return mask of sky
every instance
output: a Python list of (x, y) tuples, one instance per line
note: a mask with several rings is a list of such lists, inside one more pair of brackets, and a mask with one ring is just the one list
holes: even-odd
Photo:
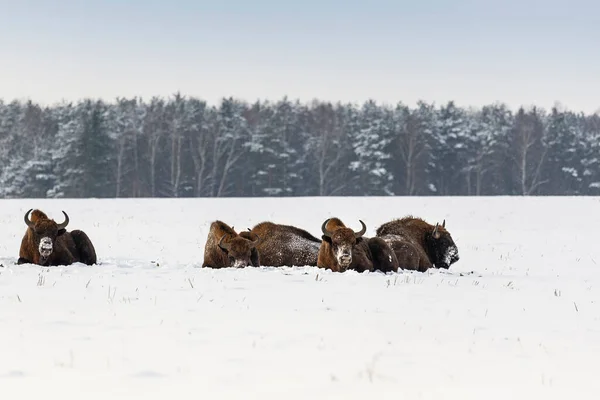
[(600, 111), (600, 1), (512, 0), (492, 1), (456, 0), (371, 1), (307, 0), (298, 1), (198, 0), (145, 1), (89, 0), (46, 1), (38, 0), (0, 0), (0, 99), (29, 99), (43, 104), (97, 97), (111, 102), (118, 97), (168, 97), (178, 92), (186, 96), (195, 96), (216, 104), (221, 98), (231, 96), (249, 101), (289, 98), (308, 102), (313, 99), (359, 103), (371, 99), (381, 103), (414, 105), (419, 100), (440, 104), (453, 100), (459, 105), (476, 107), (501, 101), (513, 108), (534, 105), (549, 108), (557, 104), (569, 109), (589, 113)]

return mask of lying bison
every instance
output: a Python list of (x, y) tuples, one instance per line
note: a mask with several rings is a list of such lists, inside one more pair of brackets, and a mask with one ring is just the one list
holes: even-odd
[(385, 241), (377, 237), (369, 238), (363, 237), (366, 231), (366, 226), (363, 221), (359, 220), (362, 226), (361, 231), (356, 232), (345, 226), (339, 218), (332, 218), (324, 221), (321, 228), (323, 233), (322, 240), (318, 255), (318, 267), (330, 269), (335, 272), (343, 272), (349, 269), (356, 270), (360, 272), (378, 270), (383, 272), (398, 271), (398, 263), (395, 254)]
[(409, 216), (402, 219), (393, 220), (382, 225), (376, 231), (376, 235), (386, 241), (393, 249), (397, 257), (400, 269), (424, 271), (433, 267), (446, 269), (459, 260), (458, 249), (450, 234), (445, 228), (445, 219), (440, 227), (439, 223), (434, 226), (419, 218)]
[[(69, 233), (66, 229), (69, 222), (69, 216), (63, 211), (66, 220), (59, 224), (48, 218), (46, 214), (39, 210), (30, 210), (25, 213), (24, 219), (27, 229), (21, 243), (19, 254), (18, 264), (30, 263), (45, 266), (69, 265), (78, 262), (90, 265), (96, 264), (97, 259), (94, 247), (88, 236), (82, 230), (74, 230)], [(28, 217), (31, 212), (31, 219)]]
[(259, 267), (260, 263), (259, 254), (256, 248), (259, 238), (249, 232), (241, 232), (239, 235), (232, 227), (221, 221), (217, 220), (211, 224), (204, 250), (204, 261), (201, 267), (218, 268), (229, 268), (227, 267), (241, 268), (249, 266)]
[(262, 222), (253, 227), (250, 232), (261, 238), (260, 242), (256, 247), (259, 253), (261, 265), (278, 267), (283, 266), (316, 266), (321, 240), (313, 236), (308, 232), (302, 229), (288, 225), (277, 224), (270, 222)]

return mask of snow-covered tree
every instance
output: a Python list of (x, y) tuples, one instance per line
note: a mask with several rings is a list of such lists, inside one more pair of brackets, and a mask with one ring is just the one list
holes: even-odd
[(76, 105), (64, 104), (57, 110), (58, 130), (52, 149), (52, 160), (56, 177), (55, 184), (46, 194), (50, 197), (72, 198), (85, 197), (112, 197), (110, 191), (113, 187), (113, 141), (110, 134), (109, 115), (107, 106), (101, 101), (84, 100)]
[(455, 195), (461, 193), (464, 187), (464, 181), (461, 176), (464, 172), (468, 157), (466, 150), (466, 143), (471, 131), (470, 120), (465, 110), (457, 106), (451, 101), (438, 110), (435, 129), (433, 130), (431, 156), (431, 177), (439, 195)]
[(225, 196), (233, 190), (231, 184), (233, 180), (232, 176), (242, 157), (247, 153), (247, 149), (244, 145), (251, 137), (247, 122), (244, 117), (244, 113), (247, 108), (246, 104), (232, 98), (222, 99), (221, 104), (217, 112), (216, 122), (213, 133), (214, 137), (212, 151), (213, 167), (211, 179), (212, 179), (212, 196), (217, 197)]
[(587, 195), (600, 195), (600, 114), (597, 113), (585, 119), (585, 125), (581, 142), (583, 155), (581, 159), (583, 182), (582, 194)]
[(360, 112), (358, 129), (350, 131), (350, 139), (354, 150), (355, 158), (349, 165), (350, 170), (357, 174), (361, 195), (393, 195), (392, 187), (394, 177), (390, 167), (391, 147), (394, 132), (393, 125), (393, 116), (391, 110), (377, 105), (374, 101), (370, 100), (363, 105)]
[(503, 161), (502, 155), (506, 150), (507, 137), (513, 124), (512, 114), (505, 104), (498, 104), (483, 107), (472, 116), (471, 131), (469, 135), (464, 138), (467, 155), (467, 160), (464, 171), (467, 183), (467, 195), (497, 194), (503, 192), (499, 187), (504, 180), (498, 172), (501, 168)]
[(348, 166), (353, 154), (350, 132), (357, 130), (358, 111), (350, 105), (346, 106), (314, 101), (307, 111), (307, 139), (304, 145), (303, 149), (307, 159), (307, 169), (311, 190), (305, 189), (305, 195), (328, 196), (341, 195), (352, 192), (355, 182)]
[(399, 195), (600, 194), (600, 117), (553, 108), (547, 116), (543, 109), (520, 110), (514, 114), (503, 104), (494, 104), (472, 109), (461, 108), (452, 102), (440, 106), (419, 101), (415, 108), (399, 103), (392, 107), (369, 101), (359, 105), (313, 101), (305, 103), (284, 98), (277, 101), (258, 101), (250, 105), (233, 98), (227, 98), (217, 105), (210, 105), (198, 98), (177, 94), (168, 98), (154, 97), (148, 103), (136, 98), (122, 98), (107, 102), (89, 99), (44, 108), (32, 101), (0, 101), (0, 197), (63, 197), (212, 196)]
[(423, 187), (422, 182), (425, 178), (425, 169), (429, 153), (428, 136), (430, 133), (424, 126), (424, 122), (419, 115), (418, 110), (411, 110), (409, 107), (399, 103), (396, 107), (393, 114), (393, 137), (391, 157), (394, 168), (393, 171), (397, 185), (397, 193), (410, 196), (421, 193)]
[(526, 111), (521, 107), (515, 116), (514, 124), (509, 134), (508, 141), (508, 156), (511, 161), (510, 168), (512, 173), (511, 177), (514, 187), (514, 194), (525, 195), (534, 195), (538, 193), (540, 189), (547, 181), (543, 179), (542, 172), (542, 168), (547, 156), (547, 148), (544, 143), (544, 138), (546, 134), (545, 121), (546, 117), (543, 111), (534, 107), (531, 111)]
[(545, 146), (548, 150), (547, 161), (544, 167), (544, 175), (547, 182), (544, 193), (549, 194), (562, 194), (573, 195), (580, 194), (583, 188), (583, 175), (585, 167), (582, 163), (585, 149), (583, 144), (585, 124), (585, 119), (571, 112), (558, 110), (555, 106), (548, 117), (547, 133), (545, 137)]

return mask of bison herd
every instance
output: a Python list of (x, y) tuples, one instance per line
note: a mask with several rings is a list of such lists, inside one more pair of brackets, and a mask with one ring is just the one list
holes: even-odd
[[(414, 270), (423, 272), (431, 268), (448, 268), (459, 260), (458, 249), (444, 223), (432, 225), (420, 218), (406, 217), (385, 223), (376, 229), (375, 237), (366, 237), (367, 226), (359, 219), (361, 228), (356, 231), (342, 222), (339, 218), (329, 218), (322, 222), (320, 240), (302, 228), (270, 222), (262, 222), (253, 227), (239, 233), (225, 222), (218, 220), (211, 223), (205, 246), (202, 267), (213, 268), (237, 268), (267, 266), (275, 267), (290, 266), (314, 266), (340, 272), (348, 270), (394, 272), (400, 270)], [(24, 222), (27, 227), (20, 246), (18, 264), (30, 263), (45, 266), (69, 265), (78, 262), (91, 265), (97, 262), (95, 249), (87, 234), (80, 230), (66, 231), (70, 219), (64, 211), (64, 222), (57, 223), (40, 210), (28, 210), (24, 216)]]
[(203, 267), (220, 268), (257, 266), (314, 266), (331, 270), (335, 272), (343, 272), (347, 270), (368, 271), (396, 272), (400, 269), (424, 272), (430, 268), (442, 268), (446, 269), (459, 260), (458, 249), (444, 223), (432, 225), (419, 218), (407, 217), (385, 223), (377, 229), (375, 237), (365, 237), (367, 226), (360, 219), (361, 229), (356, 231), (346, 225), (338, 218), (329, 218), (321, 224), (322, 237), (318, 239), (307, 231), (297, 227), (269, 222), (262, 222), (247, 231), (237, 233), (234, 228), (219, 220), (212, 222), (205, 246)]

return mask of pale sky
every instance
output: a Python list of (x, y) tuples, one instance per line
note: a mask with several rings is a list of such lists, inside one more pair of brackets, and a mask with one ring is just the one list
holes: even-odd
[(462, 106), (479, 106), (500, 101), (512, 107), (535, 105), (550, 108), (557, 102), (576, 111), (592, 112), (600, 110), (600, 1), (515, 0), (491, 1), (458, 0), (334, 1), (188, 0), (157, 1), (151, 0), (72, 0), (54, 1), (0, 0), (0, 97), (5, 101), (28, 98), (44, 104), (87, 97), (98, 98), (169, 96), (177, 92), (216, 103), (223, 97), (233, 96), (250, 101), (288, 97), (305, 101), (316, 99), (359, 103), (371, 98), (381, 103), (403, 102), (412, 106), (419, 99), (440, 104), (452, 99)]

